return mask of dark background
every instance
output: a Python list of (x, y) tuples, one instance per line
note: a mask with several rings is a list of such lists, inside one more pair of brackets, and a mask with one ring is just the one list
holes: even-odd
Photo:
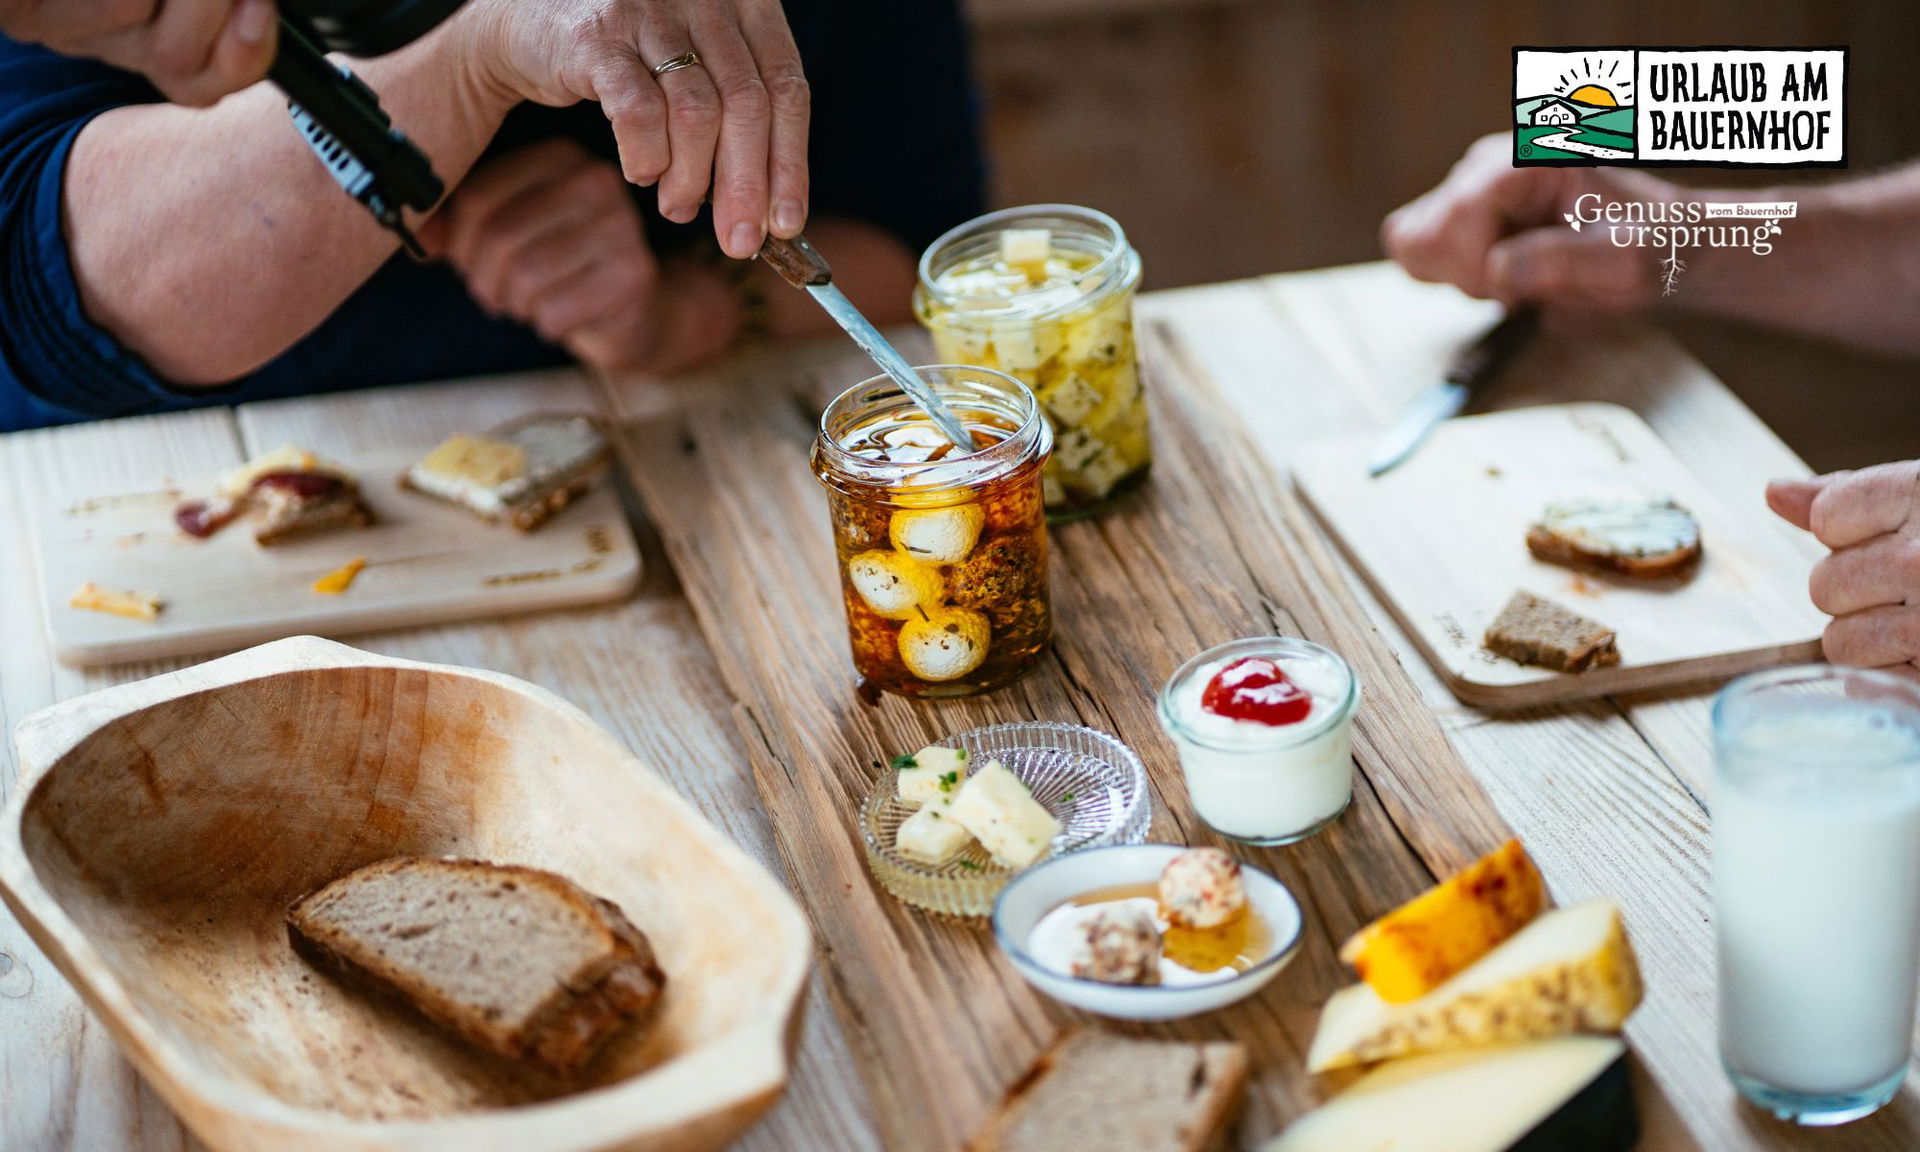
[[(1475, 137), (1510, 126), (1511, 48), (1516, 45), (1849, 45), (1849, 158), (1853, 175), (1920, 156), (1920, 91), (1913, 69), (1920, 52), (1920, 4), (1912, 0), (1819, 0), (1786, 4), (1731, 0), (1096, 0), (969, 0), (996, 205), (1058, 200), (1096, 206), (1118, 217), (1145, 258), (1149, 287), (1164, 287), (1378, 258), (1381, 216), (1435, 183)], [(1728, 325), (1685, 319), (1674, 322), (1683, 339), (1818, 470), (1920, 456), (1920, 378), (1913, 363), (1888, 361)], [(1750, 185), (1830, 179), (1847, 173), (1678, 171), (1667, 173), (1689, 182)]]

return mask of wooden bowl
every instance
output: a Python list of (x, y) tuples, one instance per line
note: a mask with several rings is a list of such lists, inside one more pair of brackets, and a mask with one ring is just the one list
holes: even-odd
[[(16, 732), (22, 781), (0, 827), (0, 895), (110, 1029), (125, 1053), (204, 1142), (218, 1150), (710, 1149), (731, 1143), (783, 1090), (812, 949), (803, 915), (781, 886), (581, 712), (541, 689), (504, 675), (385, 658), (303, 636), (75, 700), (30, 716)], [(291, 899), (355, 867), (397, 854), (456, 854), (549, 868), (614, 901), (649, 935), (670, 982), (657, 1016), (617, 1037), (581, 1076), (561, 1083), (470, 1051), (400, 1009), (343, 988), (292, 954), (282, 920)]]

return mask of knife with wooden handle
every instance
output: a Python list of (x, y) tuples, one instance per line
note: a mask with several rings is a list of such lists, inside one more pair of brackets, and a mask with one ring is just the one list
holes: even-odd
[(941, 434), (963, 450), (971, 452), (975, 445), (961, 422), (911, 366), (833, 283), (830, 265), (802, 235), (783, 240), (770, 234), (757, 255), (792, 285), (806, 290), (880, 367), (924, 411)]
[(1441, 380), (1425, 387), (1404, 406), (1380, 441), (1368, 466), (1369, 475), (1377, 478), (1400, 464), (1415, 452), (1436, 425), (1460, 413), (1474, 395), (1499, 375), (1537, 331), (1541, 314), (1536, 306), (1522, 304), (1458, 355)]

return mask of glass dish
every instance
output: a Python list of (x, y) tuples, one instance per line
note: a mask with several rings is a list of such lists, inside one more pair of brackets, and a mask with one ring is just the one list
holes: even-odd
[[(1134, 752), (1110, 736), (1084, 726), (1053, 722), (1024, 722), (973, 729), (940, 742), (945, 746), (964, 748), (975, 763), (995, 758), (1005, 765), (1064, 826), (1044, 861), (1094, 847), (1143, 843), (1151, 821), (1151, 805), (1144, 768)], [(897, 799), (897, 773), (883, 769), (861, 808), (861, 828), (870, 870), (883, 887), (901, 901), (932, 912), (960, 917), (989, 916), (996, 898), (1015, 873), (995, 864), (977, 842), (943, 865), (931, 865), (903, 856), (893, 848), (898, 827), (916, 808)]]

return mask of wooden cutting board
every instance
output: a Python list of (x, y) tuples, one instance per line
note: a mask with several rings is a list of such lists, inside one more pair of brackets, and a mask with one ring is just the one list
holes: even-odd
[[(334, 456), (356, 473), (379, 522), (367, 529), (325, 533), (264, 547), (257, 545), (244, 519), (203, 541), (176, 531), (171, 514), (184, 493), (176, 490), (86, 495), (45, 511), (33, 525), (46, 629), (59, 660), (89, 666), (229, 649), (300, 633), (332, 636), (620, 599), (635, 589), (642, 569), (639, 551), (611, 480), (602, 480), (583, 498), (531, 534), (484, 522), (459, 508), (399, 489), (394, 479), (432, 447), (428, 442), (413, 450)], [(88, 580), (108, 589), (157, 591), (167, 605), (155, 622), (69, 608), (70, 593)], [(348, 590), (336, 596), (314, 593), (312, 582), (357, 557), (368, 562)]]
[[(1448, 420), (1406, 463), (1376, 479), (1365, 472), (1377, 434), (1326, 441), (1303, 449), (1295, 467), (1295, 483), (1341, 546), (1456, 696), (1474, 706), (1522, 706), (1714, 678), (1818, 658), (1824, 618), (1808, 600), (1809, 553), (1764, 506), (1762, 493), (1694, 474), (1634, 411), (1612, 404), (1575, 402)], [(1528, 526), (1548, 503), (1561, 499), (1670, 496), (1695, 514), (1702, 527), (1703, 559), (1690, 579), (1650, 582), (1577, 573), (1532, 559), (1523, 542)], [(1525, 666), (1487, 652), (1480, 641), (1487, 625), (1519, 587), (1546, 596), (1616, 629), (1622, 664), (1573, 676)]]

